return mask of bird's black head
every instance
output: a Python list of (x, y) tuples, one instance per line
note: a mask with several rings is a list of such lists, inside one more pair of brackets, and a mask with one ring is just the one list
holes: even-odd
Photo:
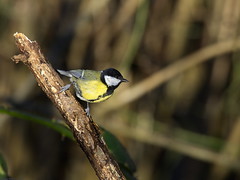
[(123, 77), (119, 71), (113, 68), (108, 68), (110, 69), (106, 69), (101, 72), (101, 81), (107, 85), (108, 87), (117, 88), (121, 82), (128, 82), (128, 80), (124, 78)]

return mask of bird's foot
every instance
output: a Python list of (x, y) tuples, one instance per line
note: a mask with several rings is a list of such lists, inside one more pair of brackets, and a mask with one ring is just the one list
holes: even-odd
[(92, 116), (90, 114), (90, 109), (88, 101), (87, 104), (87, 108), (85, 110), (88, 117)]

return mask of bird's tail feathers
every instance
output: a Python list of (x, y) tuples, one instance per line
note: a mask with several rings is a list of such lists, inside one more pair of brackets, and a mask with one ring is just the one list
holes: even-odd
[(57, 69), (57, 70), (60, 74), (68, 77), (72, 77), (72, 75), (70, 71), (66, 71)]

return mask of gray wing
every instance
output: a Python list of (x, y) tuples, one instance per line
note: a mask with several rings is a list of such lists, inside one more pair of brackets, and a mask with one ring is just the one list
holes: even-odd
[(71, 78), (72, 77), (78, 78), (82, 78), (84, 74), (84, 70), (79, 69), (75, 70), (66, 71), (60, 70), (57, 69), (57, 70), (60, 74)]

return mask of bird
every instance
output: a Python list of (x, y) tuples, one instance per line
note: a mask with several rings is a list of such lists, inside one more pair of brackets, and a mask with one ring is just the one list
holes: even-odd
[(96, 103), (104, 101), (111, 97), (113, 94), (115, 89), (123, 82), (129, 82), (127, 79), (123, 78), (122, 74), (117, 70), (113, 68), (109, 68), (101, 71), (90, 70), (80, 69), (66, 71), (57, 69), (57, 70), (60, 74), (70, 78), (71, 83), (61, 87), (60, 92), (66, 91), (67, 90), (73, 85), (77, 97), (81, 100), (87, 102), (87, 107), (85, 110), (88, 116), (90, 116), (90, 112), (89, 103)]

